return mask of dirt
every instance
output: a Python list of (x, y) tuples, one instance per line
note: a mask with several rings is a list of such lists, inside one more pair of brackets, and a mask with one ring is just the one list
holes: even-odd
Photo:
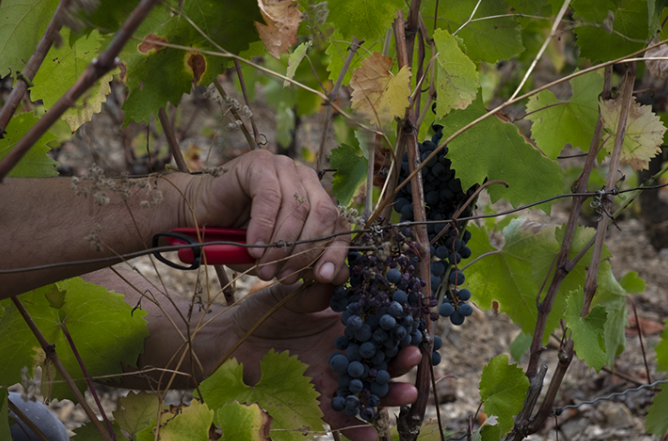
[[(463, 326), (457, 327), (441, 324), (439, 331), (443, 337), (442, 362), (435, 370), (442, 422), (459, 437), (470, 423), (476, 428), (485, 418), (479, 411), (478, 385), (482, 369), (489, 359), (500, 354), (508, 354), (508, 347), (520, 330), (503, 314), (476, 309)], [(653, 349), (658, 342), (663, 322), (668, 316), (666, 287), (668, 283), (668, 250), (657, 252), (648, 241), (642, 222), (634, 218), (628, 218), (619, 222), (620, 231), (613, 227), (608, 230), (607, 244), (614, 257), (611, 262), (614, 273), (619, 278), (629, 271), (637, 271), (646, 283), (645, 292), (633, 296), (640, 321), (653, 332), (642, 336), (651, 379), (664, 378), (666, 373), (656, 373)], [(535, 440), (653, 440), (644, 432), (644, 416), (654, 393), (645, 389), (602, 402), (567, 411), (558, 419), (550, 418), (543, 431), (526, 439)], [(112, 177), (127, 169), (125, 145), (133, 130), (144, 131), (144, 126), (124, 133), (119, 128), (119, 105), (111, 98), (100, 114), (60, 150), (58, 160), (79, 175), (96, 160), (106, 171)], [(616, 360), (615, 369), (619, 376), (603, 371), (596, 373), (574, 358), (555, 404), (559, 407), (627, 389), (648, 381), (639, 338), (631, 329), (627, 336), (627, 350)], [(199, 112), (181, 145), (184, 150), (193, 145), (202, 150), (200, 160), (216, 165), (247, 150), (244, 138), (240, 133), (221, 129), (228, 121), (221, 122), (221, 113), (208, 103), (210, 111)], [(161, 265), (160, 272), (164, 282), (185, 297), (191, 296), (195, 290), (197, 276), (193, 273), (174, 270)], [(319, 140), (322, 115), (302, 120), (302, 128), (298, 133), (297, 146), (312, 152), (316, 150)], [(70, 430), (85, 422), (86, 418), (80, 406), (55, 400), (49, 405)], [(556, 204), (551, 217), (536, 211), (522, 213), (533, 221), (549, 224), (561, 224), (567, 217), (568, 204)], [(261, 97), (255, 113), (260, 131), (271, 141), (275, 132), (275, 117), (262, 104)], [(115, 410), (116, 400), (129, 391), (100, 386), (98, 390), (107, 413)], [(200, 98), (187, 96), (182, 103), (183, 113), (176, 121), (183, 127), (201, 102)], [(555, 339), (540, 360), (548, 365), (546, 385), (555, 369), (558, 345)], [(152, 266), (145, 257), (132, 262), (148, 277), (155, 277)], [(243, 277), (238, 287), (240, 293), (246, 292), (258, 283), (257, 278)], [(189, 399), (189, 395), (173, 390), (168, 397), (169, 402), (176, 403)], [(427, 410), (427, 417), (436, 417), (436, 408), (432, 403)], [(145, 159), (136, 160), (138, 171), (149, 162)], [(165, 152), (164, 141), (161, 137), (162, 153), (155, 149), (156, 157)], [(334, 136), (331, 132), (327, 149), (332, 148)], [(525, 369), (528, 360), (526, 355), (519, 365)], [(212, 287), (219, 288), (213, 276), (210, 281)], [(390, 415), (398, 414), (398, 409), (390, 408)], [(231, 92), (233, 88), (228, 82), (225, 87)]]

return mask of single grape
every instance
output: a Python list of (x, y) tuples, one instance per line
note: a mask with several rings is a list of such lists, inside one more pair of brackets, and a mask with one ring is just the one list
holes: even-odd
[(473, 309), (470, 304), (465, 303), (461, 303), (459, 306), (459, 312), (462, 316), (466, 317), (471, 315), (473, 313)]
[(403, 312), (403, 308), (400, 303), (394, 301), (389, 305), (387, 313), (393, 317), (397, 317), (401, 316)]
[(413, 205), (412, 203), (410, 204), (404, 205), (401, 210), (401, 217), (408, 221), (413, 220)]
[(472, 253), (471, 249), (467, 246), (463, 246), (460, 250), (459, 252), (462, 258), (465, 259), (469, 258), (472, 254)]
[(440, 246), (436, 248), (436, 256), (441, 259), (444, 259), (448, 257), (449, 253), (448, 249), (444, 246)]
[(460, 313), (459, 311), (455, 311), (450, 317), (450, 320), (453, 325), (462, 325), (465, 320), (465, 316)]
[(385, 384), (389, 382), (391, 377), (389, 373), (385, 370), (381, 370), (377, 372), (375, 381), (380, 384)]
[(351, 315), (346, 322), (346, 326), (354, 331), (356, 331), (360, 329), (364, 325), (364, 321), (363, 320), (359, 315)]
[(350, 342), (349, 341), (347, 337), (343, 336), (338, 336), (335, 340), (334, 344), (337, 350), (345, 350), (348, 346)]
[(385, 359), (385, 354), (382, 350), (377, 350), (374, 354), (369, 360), (374, 366), (378, 365), (384, 361)]
[(363, 358), (368, 359), (372, 358), (376, 352), (376, 348), (373, 342), (368, 341), (364, 343), (360, 346), (360, 347), (359, 353)]
[(433, 338), (433, 346), (434, 350), (439, 350), (442, 346), (442, 339), (440, 336), (436, 335)]
[(385, 330), (379, 329), (377, 329), (373, 334), (371, 339), (375, 344), (380, 345), (384, 343), (389, 337)]
[(371, 393), (376, 395), (381, 398), (385, 396), (389, 391), (389, 384), (379, 384), (379, 383), (375, 381), (371, 383), (370, 388)]
[(395, 284), (399, 283), (401, 279), (401, 271), (395, 268), (391, 268), (393, 269), (388, 270), (386, 277), (389, 282)]
[(385, 353), (386, 360), (390, 360), (398, 353), (399, 349), (399, 347), (397, 346), (395, 346), (391, 348), (384, 348), (383, 352)]
[(413, 335), (412, 333), (411, 340), (411, 344), (415, 346), (418, 346), (422, 341), (423, 337), (422, 333), (418, 330), (417, 329)]
[(331, 404), (332, 409), (336, 411), (343, 411), (345, 407), (345, 398), (341, 397), (336, 397), (332, 399)]
[(338, 388), (347, 388), (353, 379), (351, 376), (346, 373), (344, 373), (339, 376), (338, 381)]
[(347, 304), (347, 300), (345, 297), (339, 296), (333, 296), (330, 301), (330, 308), (335, 312), (342, 312), (346, 310)]
[(463, 301), (467, 301), (471, 298), (471, 294), (470, 290), (466, 289), (461, 289), (456, 291), (456, 294), (459, 300)]
[(367, 324), (365, 323), (360, 329), (354, 332), (355, 339), (359, 341), (360, 342), (364, 342), (368, 341), (371, 337), (373, 332), (371, 327)]
[(357, 415), (359, 411), (359, 408), (355, 407), (356, 408), (351, 408), (345, 407), (344, 411), (346, 415), (353, 417)]
[(431, 268), (431, 273), (436, 276), (441, 276), (445, 271), (445, 267), (442, 262), (438, 261), (436, 261), (431, 263), (430, 270)]
[(349, 361), (361, 361), (362, 357), (359, 352), (360, 346), (356, 344), (350, 344), (346, 350), (346, 356)]
[(396, 320), (391, 315), (385, 314), (380, 318), (380, 322), (379, 323), (381, 328), (384, 330), (388, 331), (392, 329), (396, 326)]
[(359, 378), (363, 375), (364, 371), (364, 367), (362, 363), (358, 361), (353, 361), (348, 364), (347, 368), (347, 372), (351, 377), (355, 378)]
[(454, 307), (451, 303), (443, 302), (439, 308), (439, 314), (444, 317), (450, 317), (455, 312), (455, 308)]
[(355, 394), (361, 392), (363, 389), (363, 383), (361, 380), (357, 379), (353, 379), (352, 381), (351, 379), (349, 386), (348, 386), (351, 392)]
[(369, 406), (378, 407), (380, 404), (380, 399), (377, 395), (373, 394), (372, 394), (368, 397), (367, 402)]
[(336, 354), (330, 361), (330, 366), (333, 371), (337, 373), (345, 373), (349, 365), (349, 361), (347, 357), (341, 354)]
[(394, 340), (399, 341), (403, 340), (407, 335), (407, 329), (400, 325), (397, 325), (390, 333), (391, 336)]
[(406, 292), (402, 290), (396, 290), (392, 295), (392, 300), (402, 305), (408, 302), (408, 296)]
[(465, 281), (465, 277), (463, 273), (459, 270), (452, 269), (454, 270), (450, 272), (449, 279), (450, 283), (454, 285), (460, 285), (464, 283)]
[(435, 366), (441, 363), (441, 354), (435, 351), (433, 352), (432, 353), (432, 365)]

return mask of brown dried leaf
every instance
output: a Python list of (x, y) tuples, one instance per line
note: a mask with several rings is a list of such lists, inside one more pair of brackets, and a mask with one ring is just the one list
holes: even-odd
[(256, 27), (262, 40), (270, 54), (276, 58), (280, 58), (280, 53), (289, 53), (289, 47), (297, 42), (297, 32), (302, 15), (298, 8), (298, 4), (292, 0), (258, 0), (258, 5), (265, 21), (267, 25), (255, 22)]
[(360, 67), (353, 72), (350, 84), (353, 89), (352, 98), (352, 107), (365, 116), (374, 124), (381, 126), (390, 121), (395, 117), (403, 117), (406, 108), (409, 104), (410, 89), (409, 84), (411, 73), (407, 66), (403, 67), (395, 77), (390, 71), (392, 60), (375, 51), (372, 56), (365, 59)]
[[(651, 112), (651, 106), (642, 106), (634, 98), (629, 110), (629, 114), (625, 137), (621, 155), (621, 160), (625, 162), (635, 170), (641, 170), (647, 168), (650, 159), (660, 153), (660, 147), (663, 141), (663, 136), (666, 129), (659, 118)], [(610, 142), (606, 143), (606, 149), (611, 153), (614, 147), (614, 136), (617, 132), (617, 127), (619, 123), (619, 117), (623, 101), (619, 99), (602, 101), (600, 105), (601, 116), (605, 127), (613, 136)]]

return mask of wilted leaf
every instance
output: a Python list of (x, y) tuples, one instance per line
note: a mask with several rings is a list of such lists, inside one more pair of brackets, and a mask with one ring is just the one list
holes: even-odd
[(215, 411), (214, 422), (222, 428), (223, 441), (247, 440), (250, 441), (263, 441), (269, 439), (269, 433), (273, 419), (269, 414), (256, 403), (248, 405), (240, 404), (237, 400), (224, 405)]
[(352, 96), (352, 107), (369, 119), (372, 123), (381, 126), (390, 121), (395, 117), (403, 117), (405, 110), (409, 103), (408, 98), (410, 94), (409, 81), (411, 74), (407, 66), (403, 67), (395, 77), (390, 71), (392, 60), (375, 51), (372, 56), (364, 60), (361, 67), (355, 69), (350, 84), (353, 89)]
[[(647, 168), (650, 159), (660, 153), (660, 149), (666, 129), (660, 120), (651, 110), (651, 106), (642, 106), (633, 98), (630, 109), (625, 137), (621, 155), (621, 160), (625, 162), (635, 170), (641, 170)], [(614, 147), (614, 137), (617, 131), (622, 103), (622, 99), (603, 101), (600, 105), (601, 114), (605, 127), (613, 136), (606, 146), (607, 151), (611, 153)]]
[(439, 53), (437, 69), (437, 118), (441, 118), (447, 114), (453, 109), (464, 109), (475, 100), (479, 86), (476, 66), (467, 55), (462, 52), (455, 37), (447, 31), (437, 29), (434, 33), (434, 40)]
[(279, 58), (281, 53), (285, 53), (289, 52), (289, 47), (297, 42), (297, 32), (302, 16), (297, 4), (292, 0), (258, 0), (258, 4), (266, 25), (255, 21), (255, 26), (269, 53), (276, 58)]

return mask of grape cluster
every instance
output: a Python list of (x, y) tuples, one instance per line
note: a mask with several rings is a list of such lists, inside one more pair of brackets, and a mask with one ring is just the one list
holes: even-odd
[[(381, 398), (388, 394), (390, 375), (387, 370), (388, 364), (403, 347), (421, 344), (425, 331), (425, 322), (423, 318), (436, 303), (435, 299), (430, 303), (424, 301), (421, 289), (427, 283), (415, 275), (418, 261), (417, 245), (412, 239), (411, 228), (400, 230), (390, 227), (365, 234), (360, 239), (366, 251), (351, 251), (348, 256), (350, 278), (346, 286), (335, 286), (330, 306), (333, 310), (341, 313), (341, 320), (345, 326), (344, 334), (335, 340), (336, 351), (329, 358), (330, 369), (339, 374), (337, 394), (330, 404), (335, 411), (343, 411), (350, 416), (358, 416), (367, 421), (372, 421)], [(440, 346), (441, 341), (439, 337), (435, 342), (435, 346)], [(438, 319), (437, 313), (432, 313), (432, 319)]]
[[(448, 226), (448, 222), (427, 224), (427, 230), (431, 246), (432, 261), (430, 265), (432, 293), (437, 297), (439, 293), (446, 292), (438, 312), (441, 316), (450, 318), (452, 324), (461, 325), (467, 316), (472, 315), (473, 309), (467, 302), (471, 296), (470, 290), (458, 288), (466, 281), (463, 272), (458, 268), (461, 261), (471, 256), (471, 250), (467, 245), (471, 237), (470, 231), (464, 231), (465, 223), (459, 222), (441, 234), (442, 230)], [(451, 219), (455, 213), (469, 198), (477, 190), (475, 186), (463, 191), (460, 180), (455, 177), (455, 171), (451, 169), (451, 161), (446, 157), (448, 150), (447, 145), (421, 169), (425, 198), (427, 221), (437, 221)], [(395, 199), (394, 209), (401, 214), (401, 222), (413, 221), (413, 209), (411, 183), (407, 183), (398, 193)], [(419, 144), (420, 162), (424, 162), (435, 149), (442, 138), (442, 125), (432, 125), (435, 133), (431, 139)], [(399, 182), (402, 183), (410, 174), (407, 154), (404, 153)], [(469, 217), (473, 210), (469, 205), (461, 212), (460, 217)]]

